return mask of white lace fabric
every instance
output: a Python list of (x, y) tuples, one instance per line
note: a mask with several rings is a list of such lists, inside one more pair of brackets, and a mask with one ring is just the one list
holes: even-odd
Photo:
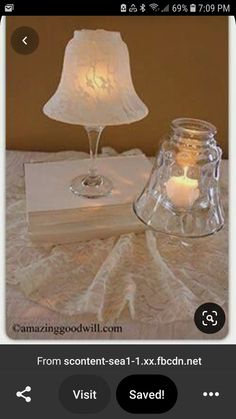
[[(73, 152), (45, 153), (8, 151), (7, 156), (6, 190), (7, 196), (6, 226), (7, 232), (6, 277), (9, 295), (14, 294), (14, 304), (9, 304), (7, 315), (11, 323), (19, 311), (17, 305), (30, 300), (39, 306), (49, 309), (52, 314), (56, 312), (66, 316), (67, 322), (69, 317), (79, 320), (80, 316), (110, 324), (117, 321), (137, 322), (157, 329), (171, 324), (192, 321), (194, 312), (199, 305), (205, 302), (215, 302), (226, 307), (228, 295), (228, 238), (227, 219), (224, 228), (216, 235), (183, 243), (166, 235), (155, 233), (150, 230), (137, 234), (132, 233), (101, 240), (97, 239), (85, 242), (52, 246), (48, 245), (40, 246), (32, 243), (28, 235), (26, 218), (23, 162), (61, 160), (87, 157), (86, 153)], [(224, 208), (227, 218), (228, 196), (227, 161), (222, 162), (221, 188)], [(102, 156), (118, 154), (113, 150), (104, 147)], [(122, 154), (138, 154), (140, 150), (132, 150)], [(27, 319), (30, 319), (30, 309), (27, 313)]]

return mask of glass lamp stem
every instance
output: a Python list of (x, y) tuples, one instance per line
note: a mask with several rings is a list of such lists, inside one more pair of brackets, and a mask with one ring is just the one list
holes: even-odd
[[(98, 172), (96, 161), (100, 137), (104, 127), (100, 126), (85, 126), (85, 129), (88, 135), (89, 141), (90, 153), (90, 157), (89, 166), (87, 174), (82, 174), (73, 179), (70, 186), (70, 190), (76, 195), (88, 198), (97, 198), (106, 196), (110, 194), (113, 187), (112, 182), (101, 173)], [(104, 167), (104, 160), (103, 165)]]
[(87, 134), (88, 134), (90, 151), (90, 166), (88, 172), (89, 173), (89, 177), (94, 178), (98, 177), (98, 172), (97, 170), (96, 163), (98, 148), (100, 137), (104, 127), (103, 127), (97, 126), (99, 127), (85, 127)]

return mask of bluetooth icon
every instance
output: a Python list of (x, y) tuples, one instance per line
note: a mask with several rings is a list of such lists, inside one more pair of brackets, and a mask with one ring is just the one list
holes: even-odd
[(140, 11), (144, 13), (146, 11), (146, 7), (145, 4), (141, 4), (140, 7)]

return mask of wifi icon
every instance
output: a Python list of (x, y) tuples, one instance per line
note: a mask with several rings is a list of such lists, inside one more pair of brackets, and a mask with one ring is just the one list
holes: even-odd
[(150, 3), (152, 4), (149, 4), (149, 6), (153, 11), (157, 11), (158, 9), (158, 4), (154, 3)]

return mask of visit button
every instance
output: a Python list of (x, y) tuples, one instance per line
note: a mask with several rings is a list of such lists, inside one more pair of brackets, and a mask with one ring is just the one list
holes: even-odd
[(109, 387), (106, 381), (101, 377), (93, 375), (74, 375), (65, 379), (62, 383), (59, 390), (59, 399), (63, 407), (67, 410), (72, 413), (79, 414), (93, 414), (98, 413), (104, 409), (108, 405), (111, 396)]
[(166, 376), (162, 375), (132, 375), (123, 379), (119, 384), (117, 388), (116, 397), (119, 404), (125, 411), (134, 414), (157, 414), (164, 413), (173, 408), (177, 400), (178, 394), (177, 388), (174, 382)]

